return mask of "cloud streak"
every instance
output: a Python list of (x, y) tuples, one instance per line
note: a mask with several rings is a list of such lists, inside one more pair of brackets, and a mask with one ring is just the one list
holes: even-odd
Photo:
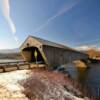
[(83, 50), (81, 51), (92, 50), (90, 49), (100, 51), (100, 46), (94, 45), (82, 45), (77, 47), (76, 46), (76, 50)]
[(75, 48), (78, 50), (85, 50), (96, 49), (97, 48), (96, 45), (81, 45)]
[(17, 32), (16, 31), (16, 28), (11, 18), (10, 13), (10, 9), (9, 0), (1, 0), (1, 8), (4, 16), (10, 27), (13, 33)]
[(63, 7), (55, 14), (51, 17), (43, 24), (38, 27), (34, 32), (35, 33), (46, 27), (49, 23), (58, 17), (64, 14), (70, 10), (78, 4), (80, 0), (76, 0), (76, 1), (70, 4), (67, 4), (63, 5)]
[(9, 0), (0, 0), (1, 9), (4, 16), (7, 22), (11, 29), (12, 33), (13, 36), (15, 41), (16, 41), (17, 44), (19, 44), (18, 41), (18, 39), (16, 35), (16, 28), (11, 18), (10, 13), (10, 5)]

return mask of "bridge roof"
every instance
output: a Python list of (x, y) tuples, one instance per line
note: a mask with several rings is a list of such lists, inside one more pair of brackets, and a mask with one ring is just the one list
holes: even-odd
[(28, 36), (34, 38), (35, 39), (44, 45), (55, 47), (61, 48), (64, 49), (70, 50), (78, 52), (78, 51), (75, 50), (67, 46), (57, 43), (53, 42), (43, 39), (36, 37), (32, 36)]
[(20, 47), (20, 49), (23, 45), (28, 39), (28, 38), (32, 38), (36, 40), (42, 44), (42, 45), (47, 46), (55, 47), (63, 49), (68, 50), (75, 52), (80, 53), (87, 55), (88, 54), (83, 53), (85, 52), (78, 51), (65, 45), (64, 45), (57, 43), (53, 42), (43, 39), (33, 36), (28, 36), (28, 37), (24, 42)]

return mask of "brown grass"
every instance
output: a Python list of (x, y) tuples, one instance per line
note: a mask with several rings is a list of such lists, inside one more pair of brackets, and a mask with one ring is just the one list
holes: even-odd
[[(74, 95), (79, 96), (77, 97), (82, 97), (82, 93), (80, 91), (80, 85), (76, 82), (74, 81), (66, 75), (65, 75), (62, 73), (52, 71), (44, 70), (34, 69), (31, 74), (29, 78), (26, 80), (20, 82), (20, 84), (24, 86), (25, 90), (23, 91), (26, 96), (31, 100), (50, 100), (51, 98), (55, 100), (63, 100), (59, 98), (64, 98), (64, 99), (67, 98), (67, 100), (69, 99), (65, 96), (65, 98), (64, 95), (63, 91), (67, 91), (73, 94)], [(69, 100), (71, 100), (70, 98)], [(47, 99), (44, 99), (45, 98)]]

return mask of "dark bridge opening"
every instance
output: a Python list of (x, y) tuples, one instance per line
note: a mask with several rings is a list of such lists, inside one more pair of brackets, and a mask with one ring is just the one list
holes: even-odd
[(26, 60), (32, 63), (39, 63), (37, 64), (41, 63), (39, 64), (44, 64), (45, 62), (40, 51), (39, 51), (37, 47), (26, 47), (28, 48), (24, 48), (22, 52), (24, 57), (25, 57)]

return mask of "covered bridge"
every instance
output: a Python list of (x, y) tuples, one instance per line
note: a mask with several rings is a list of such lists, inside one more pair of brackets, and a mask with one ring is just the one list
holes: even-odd
[(57, 66), (68, 63), (69, 62), (71, 62), (78, 59), (87, 59), (88, 57), (89, 56), (81, 52), (75, 50), (63, 45), (48, 41), (48, 40), (41, 39), (36, 37), (30, 36), (25, 40), (25, 41), (20, 48), (22, 56), (23, 56), (24, 60), (25, 60), (32, 63), (34, 62), (47, 64), (49, 66)]

